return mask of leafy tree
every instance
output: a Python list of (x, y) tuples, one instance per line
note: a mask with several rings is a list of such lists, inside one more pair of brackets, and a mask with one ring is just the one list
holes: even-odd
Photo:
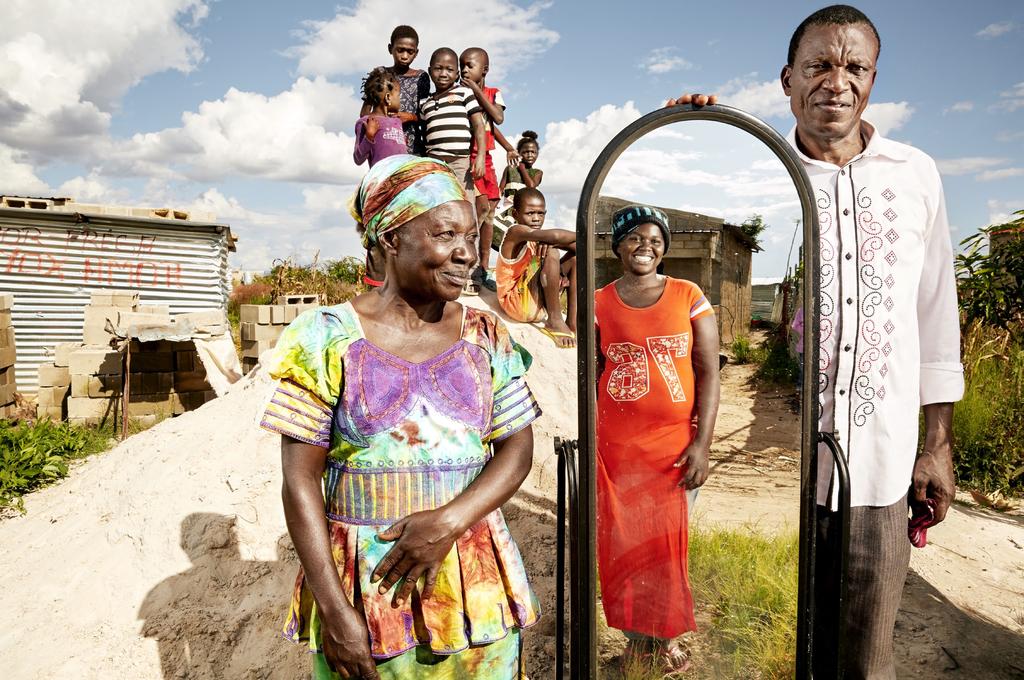
[[(977, 320), (989, 325), (1008, 330), (1011, 323), (1024, 315), (1024, 209), (1013, 214), (1017, 217), (1006, 223), (987, 227), (960, 242), (965, 251), (958, 255), (955, 262), (961, 311), (967, 324)], [(990, 247), (985, 249), (986, 242)]]
[(760, 236), (765, 229), (769, 226), (764, 223), (763, 216), (759, 214), (755, 214), (740, 224), (740, 228), (743, 233), (752, 239), (759, 248), (762, 244)]

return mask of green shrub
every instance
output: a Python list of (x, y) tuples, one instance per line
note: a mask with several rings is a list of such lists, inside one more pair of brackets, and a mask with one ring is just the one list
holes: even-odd
[(733, 363), (740, 364), (756, 363), (758, 360), (758, 349), (751, 341), (749, 337), (741, 335), (735, 337), (730, 347), (733, 354)]
[(1024, 490), (1024, 338), (1024, 324), (1018, 323), (1006, 331), (976, 322), (966, 329), (964, 336), (963, 361), (965, 373), (965, 394), (953, 409), (954, 464), (959, 485), (987, 492), (1020, 493)]
[(791, 353), (785, 335), (778, 333), (771, 333), (758, 349), (757, 358), (758, 368), (755, 374), (756, 378), (765, 383), (775, 385), (795, 385), (798, 374), (797, 358)]
[(23, 511), (22, 494), (67, 475), (70, 461), (88, 456), (106, 449), (110, 444), (109, 433), (94, 429), (46, 420), (40, 420), (33, 423), (0, 420), (0, 511), (12, 508)]

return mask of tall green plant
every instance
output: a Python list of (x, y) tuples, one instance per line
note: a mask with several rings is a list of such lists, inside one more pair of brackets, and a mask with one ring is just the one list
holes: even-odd
[(1006, 223), (987, 227), (961, 241), (962, 252), (955, 259), (960, 306), (966, 325), (978, 320), (988, 325), (1006, 329), (1024, 314), (1024, 209), (1015, 212), (1016, 218)]

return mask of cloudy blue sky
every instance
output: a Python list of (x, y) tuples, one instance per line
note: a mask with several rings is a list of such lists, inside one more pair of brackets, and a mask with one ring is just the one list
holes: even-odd
[[(261, 270), (278, 257), (335, 257), (359, 250), (344, 204), (362, 173), (351, 161), (352, 129), (358, 110), (357, 83), (370, 67), (389, 62), (385, 43), (394, 24), (411, 23), (421, 33), (421, 68), (435, 47), (483, 45), (492, 55), (492, 84), (503, 88), (508, 105), (505, 131), (538, 130), (553, 223), (571, 227), (579, 190), (590, 163), (615, 132), (674, 93), (718, 91), (723, 101), (750, 110), (784, 133), (793, 125), (778, 79), (791, 31), (820, 2), (568, 2), (516, 3), (499, 0), (313, 2), (261, 3), (236, 0), (108, 0), (86, 3), (69, 0), (7, 0), (0, 43), (0, 194), (69, 195), (80, 201), (182, 207), (209, 212), (232, 226), (241, 239), (234, 266)], [(891, 137), (916, 145), (936, 158), (943, 173), (955, 241), (1024, 205), (1024, 3), (987, 0), (883, 2), (872, 0), (858, 4), (877, 23), (883, 44), (870, 118)], [(792, 226), (779, 198), (767, 239), (779, 247), (755, 259), (754, 276), (781, 274)], [(728, 209), (739, 215), (774, 205), (762, 192), (732, 193)], [(692, 168), (679, 159), (676, 171), (708, 170), (710, 161), (694, 155)], [(675, 207), (706, 206), (681, 194)]]

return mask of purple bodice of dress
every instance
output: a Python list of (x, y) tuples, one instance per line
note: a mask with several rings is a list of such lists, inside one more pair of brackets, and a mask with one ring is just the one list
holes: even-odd
[[(428, 402), (438, 411), (446, 414), (483, 434), (489, 428), (493, 398), (488, 355), (481, 348), (462, 339), (437, 356), (420, 363), (409, 362), (385, 351), (361, 338), (348, 347), (344, 363), (345, 388), (339, 410), (344, 409), (346, 416), (336, 420), (347, 440), (359, 441), (396, 427), (410, 414), (419, 399)], [(346, 421), (356, 432), (347, 432)]]

